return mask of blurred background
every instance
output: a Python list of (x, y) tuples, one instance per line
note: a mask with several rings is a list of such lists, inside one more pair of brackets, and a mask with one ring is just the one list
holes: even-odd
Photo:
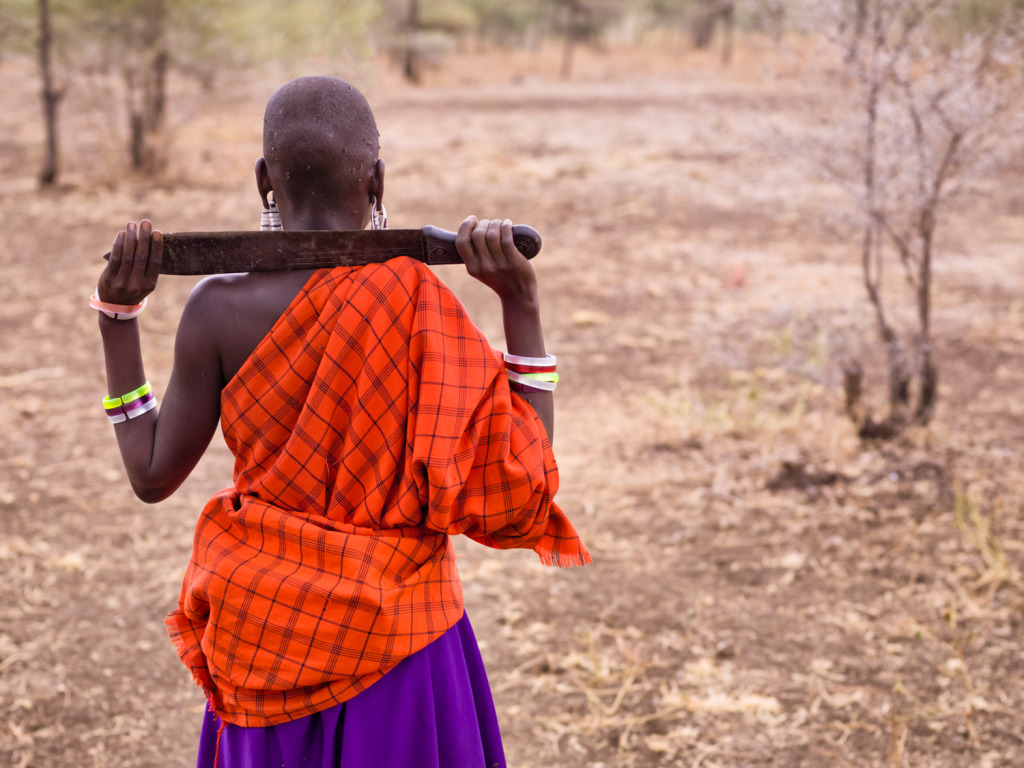
[[(0, 0), (0, 765), (192, 766), (205, 702), (172, 651), (162, 620), (176, 602), (198, 512), (210, 495), (231, 482), (231, 458), (218, 438), (185, 487), (164, 503), (147, 507), (132, 496), (99, 401), (106, 393), (95, 313), (86, 306), (115, 232), (146, 216), (162, 231), (257, 229), (261, 206), (253, 179), (267, 97), (295, 75), (335, 74), (364, 91), (378, 119), (391, 227), (456, 226), (469, 213), (534, 225), (545, 239), (538, 261), (547, 346), (560, 360), (555, 448), (561, 471), (560, 502), (587, 540), (595, 562), (584, 569), (546, 570), (531, 552), (493, 552), (457, 539), (467, 604), (489, 672), (511, 766), (712, 766), (1008, 768), (1024, 764), (1022, 463), (1024, 350), (1023, 3), (1018, 0), (344, 0)], [(176, 323), (195, 278), (164, 277), (141, 320), (147, 374), (159, 393), (170, 375)], [(457, 267), (437, 268), (497, 348), (503, 347), (499, 306)]]

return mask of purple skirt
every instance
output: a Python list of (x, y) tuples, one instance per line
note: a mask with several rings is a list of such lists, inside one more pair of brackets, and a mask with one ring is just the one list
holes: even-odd
[(228, 724), (218, 738), (221, 722), (216, 713), (206, 712), (200, 739), (197, 768), (232, 768), (464, 768), (506, 768), (495, 709), (483, 664), (469, 618), (465, 615), (440, 638), (403, 661), (366, 690), (342, 704), (298, 720), (267, 727), (245, 727)]

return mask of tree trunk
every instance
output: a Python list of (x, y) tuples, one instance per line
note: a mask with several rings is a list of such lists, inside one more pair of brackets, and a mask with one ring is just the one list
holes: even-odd
[(560, 75), (563, 80), (569, 80), (572, 73), (574, 53), (579, 34), (580, 22), (580, 8), (577, 2), (570, 0), (566, 4), (565, 36)]
[[(138, 105), (139, 98), (133, 94), (129, 99), (131, 106), (129, 118), (129, 150), (132, 168), (136, 170), (142, 170), (146, 163), (144, 120), (141, 109)], [(132, 85), (130, 89), (136, 87)]]
[(39, 176), (40, 186), (51, 186), (55, 184), (58, 176), (58, 147), (57, 120), (58, 104), (63, 94), (54, 86), (52, 66), (52, 36), (50, 18), (49, 0), (39, 0), (39, 25), (40, 29), (38, 47), (42, 81), (42, 95), (46, 140), (43, 166)]
[(705, 6), (698, 14), (691, 24), (691, 36), (693, 44), (696, 49), (705, 49), (710, 46), (713, 36), (715, 21), (715, 15), (709, 3), (705, 2)]
[(910, 391), (911, 375), (908, 369), (906, 351), (904, 345), (891, 328), (887, 327), (882, 334), (886, 349), (888, 366), (890, 409), (890, 420), (897, 422), (902, 422), (906, 420), (906, 414), (910, 401)]
[(933, 416), (938, 386), (938, 372), (931, 359), (930, 351), (923, 362), (921, 371), (919, 375), (919, 400), (915, 415), (915, 419), (922, 424), (928, 424)]
[(704, 49), (709, 48), (713, 40), (716, 25), (720, 22), (723, 26), (725, 38), (723, 44), (723, 63), (728, 64), (731, 60), (735, 19), (735, 5), (733, 0), (703, 0), (701, 8), (691, 26), (691, 34), (694, 47), (698, 49)]
[(847, 53), (847, 61), (850, 62), (856, 58), (859, 48), (860, 42), (867, 28), (868, 14), (868, 0), (856, 0), (853, 29)]
[(161, 132), (165, 123), (166, 111), (166, 87), (170, 56), (166, 50), (161, 50), (155, 54), (149, 71), (150, 77), (146, 97), (146, 112), (148, 125), (153, 133)]
[(915, 419), (922, 423), (928, 423), (933, 413), (937, 390), (938, 374), (933, 361), (930, 339), (930, 325), (932, 261), (932, 247), (936, 222), (934, 212), (935, 206), (930, 206), (922, 217), (920, 228), (922, 239), (922, 248), (918, 279), (918, 318), (919, 326), (917, 343), (920, 358), (918, 373), (919, 388)]
[(420, 55), (418, 47), (420, 43), (418, 36), (420, 25), (419, 0), (409, 0), (409, 5), (405, 38), (405, 46), (403, 54), (403, 74), (406, 80), (412, 84), (419, 85), (422, 77)]
[(726, 2), (722, 4), (722, 8), (720, 13), (723, 27), (723, 39), (722, 63), (726, 65), (730, 64), (732, 60), (735, 32), (735, 6), (733, 2)]
[(863, 389), (863, 371), (859, 361), (853, 360), (846, 363), (843, 367), (843, 384), (845, 400), (845, 409), (849, 417), (854, 423), (859, 425), (863, 423), (862, 393)]

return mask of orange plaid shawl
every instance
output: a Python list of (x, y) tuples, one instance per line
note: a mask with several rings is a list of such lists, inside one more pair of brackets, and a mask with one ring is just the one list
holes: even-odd
[(246, 726), (272, 725), (320, 711), (357, 695), (403, 659), (439, 637), (462, 617), (464, 601), (448, 535), (462, 533), (493, 548), (531, 547), (550, 565), (581, 565), (591, 558), (565, 514), (553, 502), (559, 477), (550, 445), (533, 410), (509, 390), (502, 363), (450, 290), (419, 262), (402, 258), (379, 265), (318, 271), (222, 393), (222, 429), (235, 458), (234, 486), (215, 495), (201, 514), (177, 610), (166, 618), (170, 634), (180, 656), (224, 721)]

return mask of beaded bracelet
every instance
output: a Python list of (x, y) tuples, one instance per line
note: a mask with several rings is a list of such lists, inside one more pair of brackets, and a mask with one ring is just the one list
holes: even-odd
[(148, 296), (144, 298), (141, 303), (134, 305), (123, 305), (104, 302), (98, 298), (98, 289), (90, 296), (89, 305), (90, 307), (99, 311), (111, 318), (117, 320), (127, 320), (136, 317), (146, 306), (148, 302)]
[(156, 398), (152, 391), (152, 385), (148, 381), (138, 388), (120, 397), (105, 397), (102, 402), (107, 416), (112, 424), (122, 423), (128, 419), (134, 419), (151, 410), (157, 406)]

